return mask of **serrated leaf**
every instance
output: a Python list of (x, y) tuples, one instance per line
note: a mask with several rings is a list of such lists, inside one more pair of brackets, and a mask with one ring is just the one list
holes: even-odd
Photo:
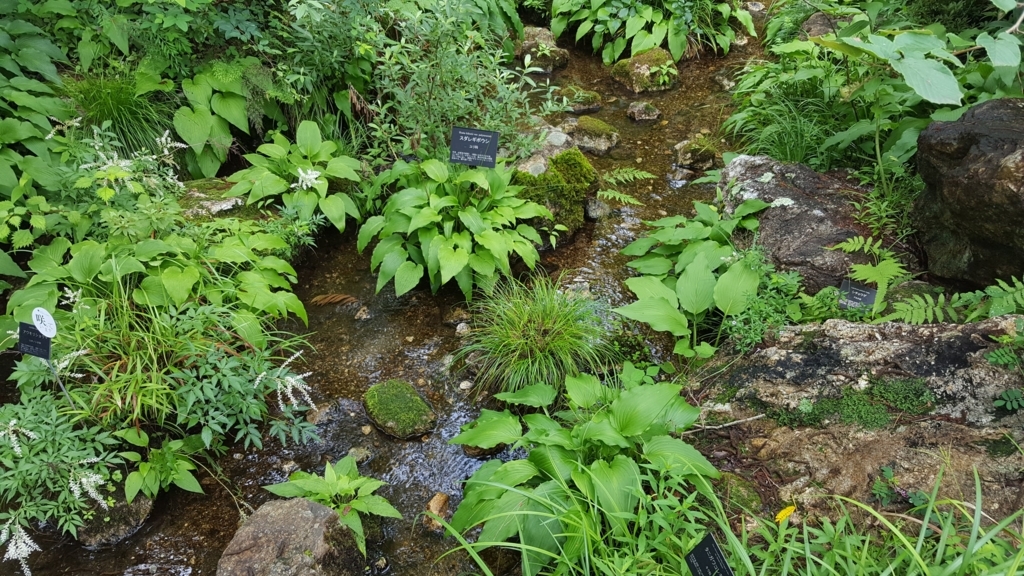
[(959, 84), (950, 70), (943, 65), (935, 61), (917, 57), (907, 57), (900, 60), (890, 61), (891, 67), (903, 76), (905, 82), (923, 99), (938, 104), (960, 105), (962, 96)]

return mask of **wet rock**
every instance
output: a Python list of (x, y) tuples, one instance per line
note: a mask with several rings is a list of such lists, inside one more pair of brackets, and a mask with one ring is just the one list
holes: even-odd
[(632, 102), (627, 111), (627, 116), (634, 121), (642, 121), (655, 120), (659, 118), (662, 113), (657, 108), (648, 102)]
[(90, 548), (113, 545), (134, 534), (150, 514), (153, 504), (152, 500), (140, 493), (133, 500), (131, 504), (127, 504), (122, 491), (117, 491), (113, 496), (115, 500), (114, 505), (108, 510), (97, 509), (95, 515), (82, 526), (77, 529), (77, 538), (85, 547)]
[(587, 198), (586, 203), (586, 216), (588, 220), (595, 221), (601, 220), (608, 217), (611, 212), (611, 209), (608, 204), (596, 198)]
[(730, 70), (726, 69), (717, 73), (713, 76), (713, 80), (725, 91), (731, 91), (736, 86), (736, 82), (734, 79), (734, 73)]
[(670, 188), (677, 189), (686, 185), (696, 177), (696, 173), (692, 170), (675, 165), (673, 167), (673, 171), (666, 175), (666, 179)]
[(761, 2), (745, 2), (745, 8), (752, 14), (764, 13), (766, 9), (765, 5)]
[(373, 456), (370, 450), (361, 446), (356, 446), (349, 449), (347, 456), (351, 456), (355, 460), (357, 464), (361, 464), (369, 460)]
[(462, 451), (467, 457), (477, 459), (488, 459), (499, 453), (507, 447), (505, 444), (500, 444), (491, 448), (482, 448), (466, 445), (462, 445)]
[(188, 218), (198, 218), (209, 217), (229, 211), (244, 205), (244, 199), (240, 197), (224, 198), (224, 193), (231, 188), (233, 184), (217, 177), (185, 182), (186, 193), (182, 201), (184, 209), (183, 215)]
[(262, 505), (235, 534), (218, 562), (217, 576), (269, 576), (274, 575), (303, 576), (318, 576), (322, 573), (317, 564), (331, 549), (328, 539), (328, 530), (338, 523), (338, 514), (329, 507), (300, 498), (285, 500), (274, 500)]
[[(449, 495), (439, 492), (430, 499), (426, 506), (426, 510), (431, 513), (446, 520), (448, 519), (449, 503)], [(424, 526), (433, 531), (440, 532), (444, 531), (443, 525), (433, 518), (424, 514), (423, 521)]]
[(611, 74), (614, 79), (624, 85), (635, 93), (665, 90), (672, 88), (676, 83), (678, 72), (671, 54), (667, 50), (656, 48), (630, 58), (619, 61), (613, 66)]
[(602, 106), (602, 99), (599, 93), (571, 85), (562, 88), (556, 91), (556, 96), (565, 98), (568, 102), (572, 109), (571, 112), (575, 114), (583, 114), (596, 112), (600, 110)]
[(462, 337), (468, 336), (471, 330), (470, 324), (464, 322), (457, 325), (455, 332), (457, 336)]
[(551, 31), (545, 28), (531, 27), (524, 27), (523, 32), (523, 42), (516, 47), (515, 55), (525, 62), (525, 56), (530, 55), (530, 67), (540, 68), (540, 72), (548, 74), (557, 69), (564, 68), (569, 62), (569, 51), (557, 47), (556, 41)]
[(1021, 232), (1021, 224), (1024, 220), (1024, 127), (1024, 99), (997, 99), (972, 107), (956, 122), (932, 122), (918, 137), (917, 166), (926, 186), (913, 208), (912, 217), (919, 231), (919, 237), (928, 257), (929, 271), (938, 276), (982, 287), (994, 284), (996, 279), (1024, 276), (1024, 236)]
[(755, 449), (754, 456), (784, 479), (778, 489), (779, 501), (795, 503), (800, 509), (827, 516), (832, 515), (834, 501), (825, 496), (838, 494), (864, 502), (873, 501), (871, 487), (882, 466), (891, 467), (902, 490), (930, 492), (941, 469), (944, 479), (938, 498), (973, 499), (975, 469), (981, 478), (982, 497), (986, 512), (997, 518), (1002, 518), (1015, 511), (1020, 479), (1019, 471), (1024, 464), (1024, 457), (1017, 453), (998, 458), (990, 457), (983, 446), (1004, 436), (1010, 430), (1003, 428), (978, 429), (947, 421), (924, 420), (905, 424), (897, 428), (871, 431), (845, 425), (837, 425), (822, 429), (777, 427), (750, 444)]
[(471, 321), (471, 315), (466, 309), (457, 306), (448, 310), (443, 319), (443, 323), (450, 326), (456, 326), (462, 323), (467, 323)]
[(580, 118), (571, 118), (567, 120), (560, 126), (564, 132), (572, 134), (577, 146), (581, 150), (601, 157), (606, 154), (620, 142), (619, 134), (614, 127), (607, 123), (592, 117), (585, 116)]
[(362, 306), (356, 313), (353, 318), (357, 321), (364, 321), (368, 320), (372, 318), (372, 314), (367, 306)]
[(462, 390), (466, 391), (472, 389), (475, 383), (469, 380), (463, 380), (459, 385), (460, 390)]
[(1015, 333), (1015, 321), (1020, 316), (1004, 316), (970, 324), (939, 324), (911, 325), (902, 323), (862, 324), (832, 319), (822, 323), (783, 328), (773, 346), (748, 354), (739, 360), (729, 378), (731, 384), (741, 389), (737, 397), (759, 401), (778, 408), (796, 409), (804, 402), (839, 397), (844, 389), (868, 378), (920, 379), (936, 397), (935, 411), (974, 425), (984, 425), (992, 422), (994, 413), (993, 399), (1006, 390), (1024, 386), (1024, 379), (1020, 374), (992, 364), (983, 356), (992, 348), (995, 337)]
[(676, 164), (681, 167), (688, 167), (700, 171), (705, 171), (711, 169), (715, 166), (717, 157), (717, 147), (706, 134), (697, 133), (677, 143), (673, 148), (676, 153)]
[(839, 19), (823, 12), (814, 12), (801, 26), (801, 31), (805, 38), (822, 36), (827, 34), (831, 34), (837, 31), (840, 23), (844, 23), (852, 21), (852, 17), (847, 16)]
[(386, 434), (401, 439), (410, 439), (420, 437), (433, 431), (436, 421), (436, 415), (430, 406), (409, 383), (402, 380), (389, 380), (389, 381), (371, 386), (364, 395), (363, 400), (367, 414), (373, 423)]
[(749, 198), (757, 198), (778, 205), (760, 213), (759, 240), (774, 265), (782, 271), (795, 270), (802, 275), (806, 292), (813, 294), (827, 286), (839, 286), (855, 259), (842, 251), (825, 249), (849, 238), (866, 233), (854, 227), (850, 200), (857, 196), (856, 187), (846, 181), (819, 174), (801, 164), (784, 164), (764, 156), (739, 156), (723, 169), (721, 183), (724, 189), (735, 178), (737, 193), (729, 197), (727, 209), (731, 211), (734, 206)]

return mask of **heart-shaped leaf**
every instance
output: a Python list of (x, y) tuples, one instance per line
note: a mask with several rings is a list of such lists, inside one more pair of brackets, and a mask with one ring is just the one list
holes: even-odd
[(173, 266), (163, 271), (161, 275), (161, 281), (166, 291), (176, 305), (181, 305), (187, 300), (191, 293), (193, 287), (200, 278), (200, 271), (194, 266), (189, 266), (183, 269)]
[(207, 107), (198, 107), (194, 109), (187, 107), (181, 107), (174, 115), (173, 122), (175, 129), (184, 142), (190, 146), (197, 155), (201, 153), (210, 135), (213, 122), (213, 116)]

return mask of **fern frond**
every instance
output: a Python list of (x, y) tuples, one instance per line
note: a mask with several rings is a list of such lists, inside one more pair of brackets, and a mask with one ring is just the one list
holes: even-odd
[(829, 248), (829, 250), (840, 250), (847, 253), (863, 252), (867, 254), (876, 254), (881, 248), (881, 240), (877, 240), (872, 238), (861, 236), (857, 236), (848, 239)]
[(597, 191), (597, 198), (604, 200), (613, 200), (625, 204), (641, 206), (644, 204), (632, 196), (612, 189), (606, 189)]
[(609, 185), (614, 185), (634, 182), (638, 180), (656, 179), (655, 175), (645, 171), (629, 167), (624, 167), (610, 171), (602, 176), (603, 181)]
[(1012, 286), (1005, 281), (1001, 280), (997, 280), (997, 284), (989, 287), (984, 290), (985, 294), (991, 298), (988, 310), (988, 316), (992, 317), (1024, 311), (1024, 282), (1020, 279), (1011, 277)]
[(912, 324), (919, 324), (950, 321), (955, 322), (960, 322), (960, 313), (957, 308), (963, 308), (967, 305), (961, 301), (960, 294), (955, 294), (947, 300), (945, 294), (939, 294), (936, 298), (929, 294), (916, 294), (906, 299), (893, 303), (893, 312), (877, 320), (876, 322), (900, 321)]

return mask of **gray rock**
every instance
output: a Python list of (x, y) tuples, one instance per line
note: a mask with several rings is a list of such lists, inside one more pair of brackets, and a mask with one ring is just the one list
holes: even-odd
[(524, 40), (516, 49), (516, 56), (525, 62), (525, 56), (529, 54), (531, 61), (529, 66), (537, 68), (543, 73), (549, 74), (557, 69), (563, 68), (569, 63), (569, 52), (564, 49), (558, 48), (554, 37), (549, 29), (535, 27), (525, 27), (523, 31)]
[(587, 198), (585, 205), (585, 214), (587, 219), (593, 221), (604, 219), (610, 214), (611, 210), (608, 204), (596, 198)]
[(134, 498), (132, 503), (128, 504), (124, 499), (123, 492), (119, 491), (114, 494), (115, 504), (108, 510), (97, 510), (95, 515), (82, 526), (77, 529), (77, 538), (85, 547), (90, 548), (113, 545), (130, 536), (136, 532), (150, 514), (153, 504), (152, 500), (140, 493)]
[(674, 146), (676, 154), (676, 164), (683, 167), (688, 167), (696, 170), (705, 171), (715, 167), (716, 155), (714, 150), (707, 147), (703, 147), (698, 145), (701, 138), (707, 137), (699, 134), (695, 134), (681, 141)]
[(262, 505), (237, 531), (218, 562), (217, 576), (318, 576), (322, 574), (317, 564), (331, 549), (327, 536), (329, 529), (338, 524), (338, 514), (329, 507), (300, 498), (285, 500), (274, 500)]
[(736, 86), (736, 82), (733, 77), (734, 75), (731, 70), (726, 69), (717, 73), (713, 76), (713, 80), (725, 91), (731, 91)]
[(555, 128), (543, 122), (536, 129), (546, 132), (542, 148), (532, 156), (521, 162), (516, 166), (517, 170), (537, 176), (546, 172), (548, 168), (548, 159), (559, 154), (575, 145), (574, 139), (560, 128)]
[(993, 284), (996, 279), (1024, 276), (1024, 116), (1024, 99), (999, 99), (986, 102), (971, 109), (955, 122), (932, 122), (918, 137), (917, 168), (927, 186), (914, 205), (912, 217), (919, 231), (919, 238), (928, 256), (929, 271), (935, 275), (983, 287)]
[(655, 48), (627, 59), (621, 60), (614, 65), (611, 71), (612, 78), (624, 85), (635, 93), (664, 90), (674, 87), (677, 82), (678, 70), (670, 53), (662, 48)]
[(627, 116), (634, 121), (640, 121), (655, 120), (659, 118), (662, 112), (648, 102), (632, 102), (627, 111)]
[(1022, 375), (992, 364), (984, 356), (994, 345), (994, 337), (1015, 333), (1014, 323), (1019, 316), (1006, 316), (968, 324), (936, 324), (914, 325), (902, 323), (863, 324), (833, 319), (822, 323), (783, 328), (773, 346), (745, 356), (739, 360), (730, 376), (730, 382), (742, 389), (739, 397), (754, 398), (773, 406), (795, 408), (803, 401), (836, 396), (843, 389), (869, 377), (920, 378), (933, 392), (937, 400), (936, 412), (962, 419), (969, 424), (984, 425), (992, 421), (994, 412), (993, 399), (1004, 391), (1024, 385)]
[(444, 316), (443, 321), (444, 325), (454, 326), (471, 321), (471, 315), (466, 309), (458, 306), (450, 308)]
[(724, 190), (734, 178), (737, 185), (737, 193), (727, 198), (727, 210), (750, 198), (758, 198), (766, 202), (791, 203), (787, 206), (769, 208), (760, 214), (759, 241), (775, 266), (781, 270), (795, 270), (802, 275), (807, 292), (813, 294), (827, 286), (838, 286), (849, 271), (850, 264), (857, 262), (853, 256), (826, 248), (863, 233), (853, 227), (850, 191), (856, 188), (851, 183), (819, 174), (800, 164), (787, 165), (765, 156), (739, 156), (723, 169), (720, 182)]
[(801, 26), (801, 31), (805, 37), (816, 37), (831, 34), (837, 31), (840, 23), (844, 23), (852, 21), (852, 17), (849, 16), (838, 19), (823, 12), (814, 12)]
[(577, 147), (582, 151), (599, 156), (605, 155), (620, 142), (620, 136), (613, 126), (592, 117), (587, 116), (580, 118), (569, 118), (558, 127), (564, 132), (572, 135)]

